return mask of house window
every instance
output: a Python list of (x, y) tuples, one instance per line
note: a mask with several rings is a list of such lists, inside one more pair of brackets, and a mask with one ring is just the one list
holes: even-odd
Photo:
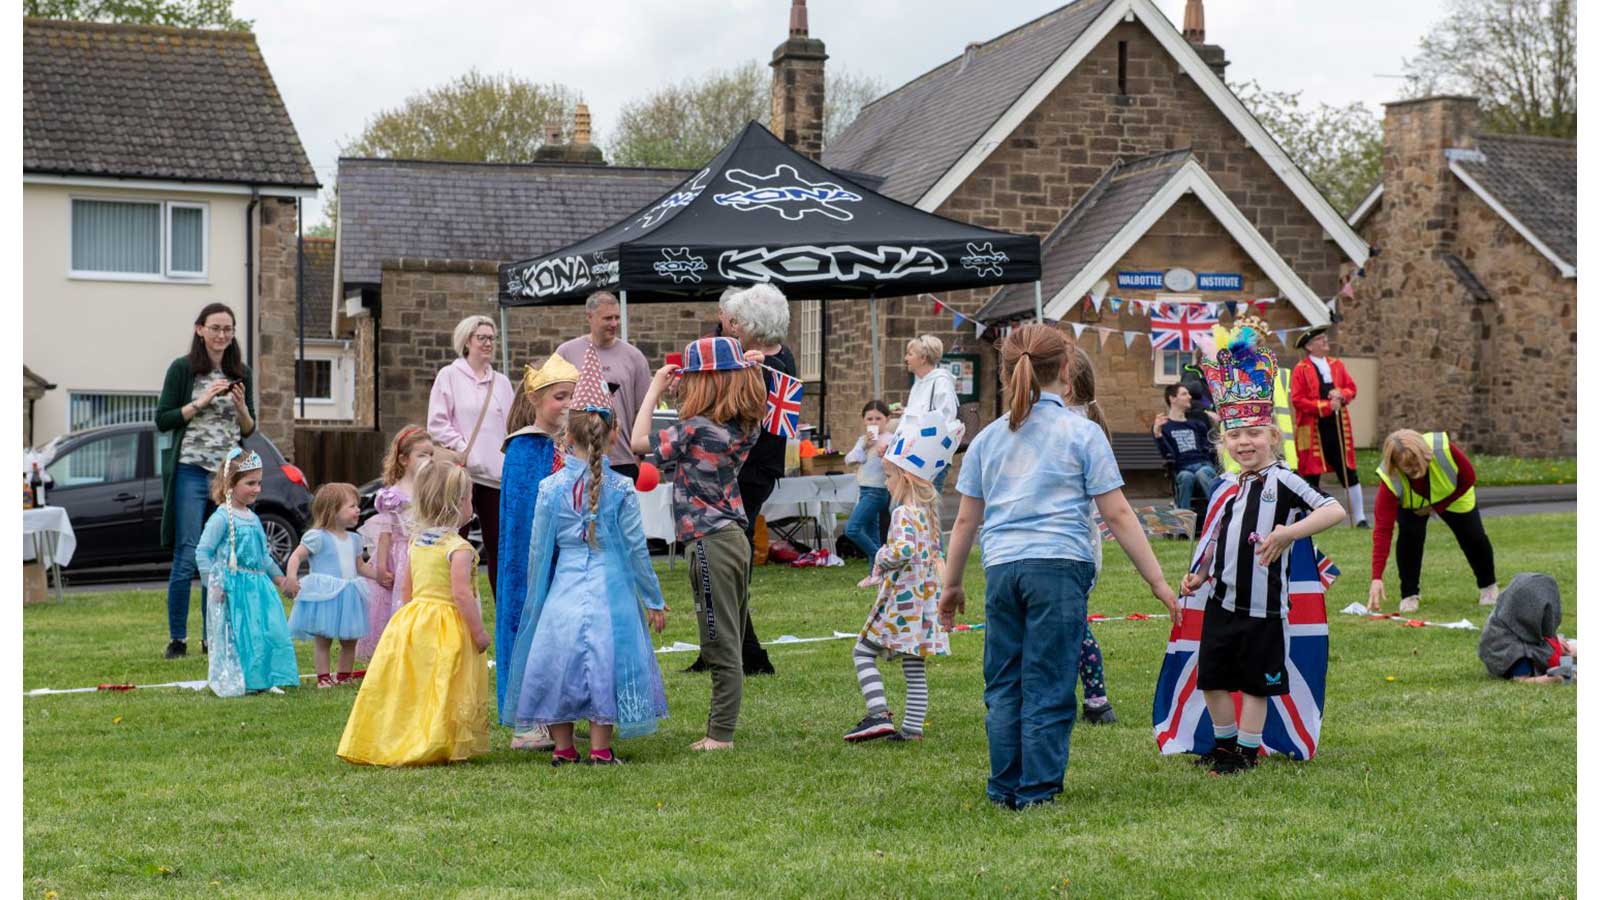
[(1159, 385), (1172, 384), (1180, 382), (1184, 373), (1184, 366), (1195, 361), (1193, 353), (1176, 350), (1156, 350), (1154, 361), (1154, 382)]
[(797, 301), (800, 318), (800, 351), (798, 360), (799, 376), (802, 381), (816, 381), (822, 378), (821, 353), (822, 335), (822, 301)]
[(101, 426), (154, 421), (158, 397), (155, 393), (83, 392), (69, 392), (69, 414), (68, 431), (72, 432)]
[(333, 361), (326, 359), (304, 359), (299, 361), (297, 389), (298, 395), (310, 400), (332, 401), (332, 375)]
[(74, 198), (71, 202), (71, 275), (83, 277), (106, 277), (150, 280), (169, 279), (204, 279), (207, 275), (209, 206), (202, 203), (109, 200)]

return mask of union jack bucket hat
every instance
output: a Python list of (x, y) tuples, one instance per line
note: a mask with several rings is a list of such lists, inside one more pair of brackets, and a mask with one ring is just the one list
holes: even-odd
[(701, 338), (686, 345), (680, 374), (743, 370), (758, 364), (744, 359), (744, 349), (736, 338), (718, 336)]

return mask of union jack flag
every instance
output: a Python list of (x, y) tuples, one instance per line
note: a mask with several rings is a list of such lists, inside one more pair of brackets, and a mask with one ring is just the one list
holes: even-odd
[[(1320, 735), (1329, 653), (1325, 590), (1339, 571), (1306, 537), (1296, 542), (1290, 550), (1290, 608), (1284, 626), (1290, 693), (1270, 698), (1262, 745), (1265, 751), (1303, 760), (1314, 757)], [(1215, 746), (1211, 719), (1196, 683), (1198, 655), (1206, 601), (1210, 594), (1210, 582), (1180, 601), (1184, 609), (1181, 627), (1172, 628), (1157, 686), (1152, 715), (1155, 739), (1162, 754), (1207, 753)], [(1207, 514), (1207, 532), (1220, 505), (1238, 489), (1218, 491)], [(1242, 700), (1237, 693), (1233, 695), (1236, 715)]]
[(762, 423), (766, 431), (787, 438), (798, 437), (803, 390), (803, 381), (768, 368), (767, 372), (769, 391), (767, 404)]
[(1188, 352), (1195, 349), (1197, 336), (1210, 333), (1212, 326), (1218, 322), (1218, 314), (1202, 304), (1174, 303), (1160, 305), (1151, 319), (1150, 341), (1154, 349), (1178, 350)]

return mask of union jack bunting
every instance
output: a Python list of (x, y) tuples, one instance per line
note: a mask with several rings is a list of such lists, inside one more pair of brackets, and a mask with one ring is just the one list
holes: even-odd
[[(1320, 735), (1329, 653), (1325, 589), (1339, 571), (1308, 539), (1298, 540), (1290, 550), (1290, 608), (1284, 624), (1290, 693), (1270, 699), (1261, 745), (1265, 751), (1304, 761), (1314, 756)], [(1184, 611), (1182, 625), (1172, 628), (1153, 703), (1153, 733), (1161, 753), (1209, 753), (1215, 744), (1212, 722), (1196, 683), (1198, 656), (1205, 606), (1211, 590), (1209, 581), (1194, 594), (1180, 599)], [(1221, 489), (1208, 510), (1207, 526), (1220, 507)], [(1237, 716), (1242, 697), (1236, 693), (1232, 696)]]
[(1209, 311), (1204, 304), (1175, 303), (1161, 305), (1152, 317), (1150, 325), (1150, 339), (1154, 350), (1177, 350), (1188, 352), (1196, 348), (1196, 336), (1208, 333), (1218, 321), (1216, 311)]
[(771, 369), (766, 369), (769, 391), (766, 408), (762, 423), (766, 431), (787, 438), (798, 438), (803, 390), (803, 381)]

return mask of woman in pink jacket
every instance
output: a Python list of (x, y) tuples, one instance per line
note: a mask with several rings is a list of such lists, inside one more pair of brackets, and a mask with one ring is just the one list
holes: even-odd
[[(472, 481), (472, 499), (483, 541), (481, 558), (488, 571), (492, 591), (497, 592), (498, 516), (507, 419), (515, 394), (508, 378), (491, 367), (498, 333), (491, 318), (479, 315), (464, 318), (453, 331), (453, 345), (461, 356), (438, 372), (431, 392), (426, 426), (437, 448), (453, 452), (465, 466)], [(447, 454), (437, 454), (438, 459), (444, 460)]]

